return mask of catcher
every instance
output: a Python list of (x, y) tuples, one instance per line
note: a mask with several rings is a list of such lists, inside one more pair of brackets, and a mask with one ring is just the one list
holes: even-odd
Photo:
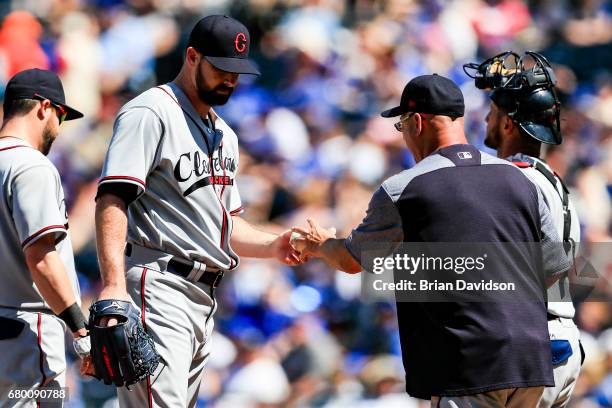
[[(485, 143), (490, 148), (497, 149), (497, 156), (513, 163), (522, 170), (529, 179), (540, 188), (545, 198), (545, 202), (550, 211), (557, 231), (571, 260), (580, 240), (580, 223), (568, 190), (563, 181), (540, 156), (542, 144), (559, 145), (563, 141), (560, 129), (560, 104), (555, 91), (556, 80), (553, 69), (543, 55), (533, 52), (528, 52), (522, 56), (510, 51), (498, 55), (479, 64), (471, 63), (464, 66), (466, 73), (475, 80), (475, 84), (478, 88), (492, 91), (490, 110), (486, 117), (487, 127)], [(538, 406), (542, 408), (567, 406), (579, 375), (584, 354), (579, 338), (579, 331), (573, 320), (575, 311), (570, 294), (569, 279), (564, 276), (548, 290), (547, 316), (555, 381), (555, 386), (546, 388)], [(524, 67), (530, 60), (535, 64), (529, 68)]]

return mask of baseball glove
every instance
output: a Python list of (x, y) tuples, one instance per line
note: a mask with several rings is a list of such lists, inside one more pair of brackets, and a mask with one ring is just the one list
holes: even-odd
[[(89, 332), (91, 340), (91, 353), (96, 376), (103, 380), (106, 385), (114, 384), (119, 387), (132, 385), (144, 379), (155, 371), (161, 359), (155, 348), (154, 343), (150, 335), (146, 333), (141, 322), (140, 312), (128, 301), (110, 299), (97, 301), (90, 307), (89, 326)], [(103, 317), (115, 317), (119, 322), (116, 326), (103, 327), (98, 324)]]

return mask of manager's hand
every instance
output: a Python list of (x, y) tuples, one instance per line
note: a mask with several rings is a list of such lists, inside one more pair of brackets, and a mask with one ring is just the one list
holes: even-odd
[(308, 218), (307, 222), (310, 228), (306, 229), (301, 227), (293, 227), (291, 231), (300, 235), (293, 239), (292, 242), (293, 247), (300, 252), (300, 259), (306, 259), (310, 256), (321, 257), (320, 248), (327, 240), (336, 238), (336, 228), (331, 228), (327, 229), (322, 227), (317, 221), (312, 218)]

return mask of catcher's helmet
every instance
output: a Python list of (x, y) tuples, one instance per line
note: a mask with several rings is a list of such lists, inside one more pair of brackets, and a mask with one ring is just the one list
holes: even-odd
[[(507, 111), (510, 117), (526, 134), (543, 143), (556, 145), (562, 143), (562, 136), (560, 132), (560, 104), (555, 91), (556, 78), (548, 61), (540, 54), (528, 51), (525, 55), (532, 58), (535, 63), (531, 69), (524, 69), (524, 58), (512, 52), (500, 54), (480, 64), (464, 64), (464, 72), (474, 79), (478, 88), (492, 90), (490, 97), (497, 105)], [(505, 63), (512, 56), (514, 60), (514, 67), (508, 68)]]

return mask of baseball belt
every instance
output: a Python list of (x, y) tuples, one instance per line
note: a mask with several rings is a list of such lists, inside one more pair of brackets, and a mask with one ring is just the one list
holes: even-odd
[(130, 243), (126, 243), (125, 254), (133, 263), (162, 271), (165, 270), (171, 273), (179, 276), (189, 281), (202, 283), (210, 286), (213, 288), (217, 288), (224, 275), (224, 271), (216, 266), (202, 262), (185, 259), (181, 257), (173, 256), (164, 252), (144, 247)]

